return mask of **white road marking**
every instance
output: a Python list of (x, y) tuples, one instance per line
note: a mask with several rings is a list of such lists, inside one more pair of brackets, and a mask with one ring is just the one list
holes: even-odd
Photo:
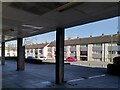
[(94, 78), (101, 77), (105, 76), (105, 74), (101, 75), (100, 75), (89, 77), (87, 78), (91, 79)]
[(67, 82), (72, 82), (76, 81), (85, 80), (82, 78), (78, 79), (70, 80)]
[[(96, 78), (105, 76), (105, 74), (101, 74), (103, 75), (99, 75), (88, 77), (86, 78), (89, 79)], [(78, 78), (80, 79), (75, 79), (67, 81), (68, 82), (73, 82), (77, 81), (86, 80), (83, 78)]]

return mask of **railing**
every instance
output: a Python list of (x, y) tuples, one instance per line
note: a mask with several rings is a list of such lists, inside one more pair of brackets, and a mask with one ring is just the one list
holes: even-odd
[(120, 46), (108, 46), (108, 51), (119, 51)]
[(92, 54), (92, 57), (95, 58), (102, 58), (102, 54)]
[(92, 49), (94, 51), (102, 51), (102, 46), (93, 46)]
[(70, 48), (70, 51), (76, 51), (76, 48)]
[(86, 47), (80, 47), (80, 51), (88, 51), (88, 48)]

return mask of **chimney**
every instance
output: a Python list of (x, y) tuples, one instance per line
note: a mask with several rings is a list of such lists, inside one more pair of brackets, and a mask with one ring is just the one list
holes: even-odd
[(67, 39), (70, 40), (71, 40), (71, 39), (70, 35)]
[(120, 34), (120, 31), (118, 31), (117, 34)]
[(92, 37), (92, 35), (89, 36)]
[(77, 36), (77, 39), (79, 39), (79, 36)]

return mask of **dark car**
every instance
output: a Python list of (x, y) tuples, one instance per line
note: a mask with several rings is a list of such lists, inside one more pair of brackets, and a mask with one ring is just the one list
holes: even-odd
[(30, 56), (28, 56), (27, 59), (34, 59), (34, 57)]

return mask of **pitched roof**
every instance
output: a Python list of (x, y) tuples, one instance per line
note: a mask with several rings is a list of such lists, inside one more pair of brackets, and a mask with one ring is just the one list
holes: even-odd
[(15, 46), (8, 46), (4, 48), (7, 50), (17, 50), (17, 47)]
[[(94, 37), (82, 38), (73, 39), (65, 40), (65, 46), (69, 46), (70, 45), (71, 46), (76, 45), (89, 44), (102, 43), (107, 43), (114, 42), (118, 42), (118, 38), (120, 35), (120, 34), (113, 34), (115, 35), (110, 36), (112, 35), (106, 35), (98, 36)], [(51, 42), (48, 46), (49, 47), (55, 46), (56, 44), (56, 42), (55, 41)]]
[(47, 45), (49, 44), (47, 43), (42, 43), (40, 44), (36, 44), (26, 45), (25, 48), (28, 49), (38, 49), (36, 48), (42, 49)]

